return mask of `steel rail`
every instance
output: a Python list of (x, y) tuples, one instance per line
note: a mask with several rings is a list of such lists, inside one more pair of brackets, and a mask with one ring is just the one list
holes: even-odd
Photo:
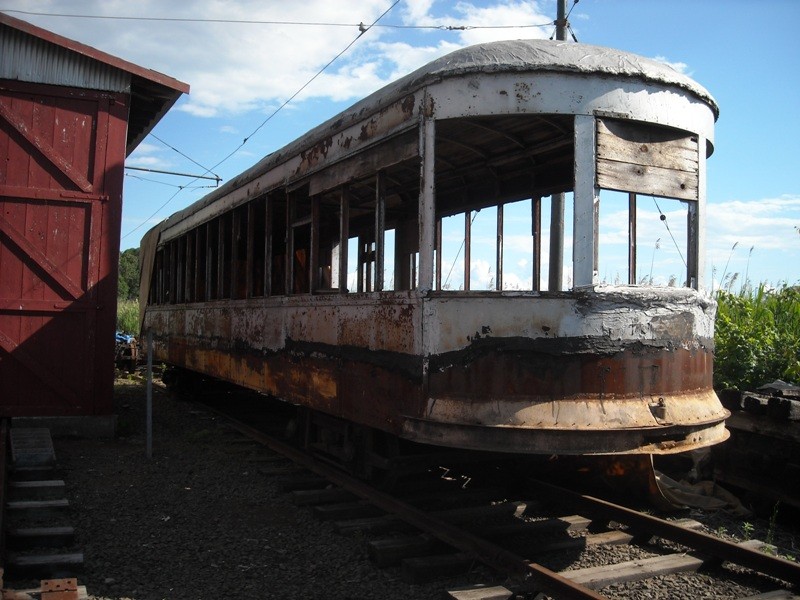
[(489, 567), (515, 578), (528, 589), (547, 593), (555, 598), (602, 600), (606, 598), (595, 591), (573, 582), (557, 573), (508, 551), (501, 547), (430, 515), (345, 473), (334, 466), (319, 462), (303, 451), (263, 433), (211, 407), (206, 407), (224, 417), (235, 429), (309, 470), (314, 472), (349, 492), (366, 500), (384, 511), (397, 515), (407, 523), (472, 556)]
[(582, 494), (539, 480), (529, 480), (536, 488), (558, 497), (560, 502), (570, 503), (592, 515), (599, 514), (629, 526), (636, 531), (646, 532), (681, 544), (703, 553), (719, 559), (737, 564), (786, 581), (796, 586), (800, 584), (800, 564), (724, 540), (702, 532), (688, 529), (659, 518), (646, 514), (591, 496)]

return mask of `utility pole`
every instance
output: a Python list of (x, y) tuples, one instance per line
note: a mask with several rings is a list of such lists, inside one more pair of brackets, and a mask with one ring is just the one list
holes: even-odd
[[(561, 291), (563, 282), (564, 220), (564, 213), (565, 193), (558, 193), (551, 196), (550, 252), (548, 287), (548, 291)], [(567, 29), (566, 8), (567, 0), (558, 0), (556, 26), (556, 40), (565, 42)]]
[(566, 11), (567, 0), (558, 0), (557, 11), (557, 18), (555, 22), (556, 28), (556, 40), (561, 41), (566, 41), (567, 26)]

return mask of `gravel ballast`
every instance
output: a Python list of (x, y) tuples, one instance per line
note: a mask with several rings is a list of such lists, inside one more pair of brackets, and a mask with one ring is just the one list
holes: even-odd
[(272, 453), (257, 446), (239, 443), (242, 436), (219, 424), (213, 415), (189, 403), (173, 400), (162, 393), (154, 393), (153, 456), (149, 460), (145, 454), (144, 388), (140, 381), (117, 380), (115, 399), (121, 437), (113, 441), (55, 439), (57, 459), (67, 483), (68, 496), (74, 507), (72, 516), (86, 564), (79, 582), (86, 586), (92, 598), (171, 599), (278, 598), (441, 598), (441, 586), (413, 586), (400, 581), (398, 569), (376, 569), (368, 560), (362, 539), (337, 534), (331, 524), (316, 520), (307, 508), (293, 506), (289, 495), (281, 490), (278, 478), (260, 474), (259, 459)]
[[(145, 457), (145, 388), (140, 379), (117, 379), (114, 408), (119, 417), (119, 438), (110, 440), (56, 438), (55, 445), (59, 468), (65, 479), (72, 508), (70, 518), (77, 531), (78, 543), (85, 556), (85, 569), (79, 580), (95, 599), (219, 599), (223, 598), (442, 599), (444, 590), (477, 583), (489, 583), (490, 573), (480, 566), (464, 577), (414, 586), (402, 580), (400, 568), (379, 569), (368, 561), (364, 535), (337, 533), (331, 523), (316, 520), (308, 508), (293, 506), (290, 495), (281, 489), (280, 478), (263, 473), (275, 467), (264, 462), (270, 451), (241, 441), (242, 437), (204, 410), (191, 403), (173, 400), (158, 390), (154, 395), (154, 433), (153, 458)], [(647, 584), (615, 586), (611, 596), (629, 598), (671, 598), (666, 582), (655, 582), (648, 592)], [(710, 577), (706, 594), (702, 589), (704, 579), (697, 576), (692, 597), (722, 598), (754, 589), (745, 580), (729, 589), (716, 589)], [(642, 555), (640, 550), (617, 547), (604, 549), (597, 557), (602, 562), (618, 562)], [(591, 566), (586, 560), (578, 560), (570, 569)]]

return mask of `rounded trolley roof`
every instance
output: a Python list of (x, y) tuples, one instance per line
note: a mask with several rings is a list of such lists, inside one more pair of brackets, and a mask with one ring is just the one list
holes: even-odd
[(252, 166), (192, 205), (168, 218), (161, 226), (168, 226), (207, 206), (234, 189), (246, 184), (263, 173), (305, 150), (319, 141), (369, 117), (387, 106), (422, 88), (448, 79), (480, 74), (525, 72), (560, 73), (585, 77), (628, 79), (648, 84), (677, 88), (707, 104), (716, 120), (719, 113), (718, 105), (709, 92), (695, 81), (666, 64), (634, 54), (605, 47), (570, 42), (543, 40), (515, 40), (484, 43), (460, 49), (439, 58), (387, 85), (359, 101), (347, 109), (310, 130), (292, 142), (266, 156)]
[(431, 62), (376, 93), (381, 95), (388, 94), (395, 90), (402, 93), (442, 78), (474, 73), (510, 72), (517, 71), (535, 72), (539, 71), (633, 78), (643, 81), (676, 86), (697, 96), (711, 107), (716, 118), (719, 113), (718, 105), (708, 90), (690, 78), (664, 63), (634, 54), (610, 48), (571, 42), (543, 40), (515, 40), (485, 43), (460, 49)]

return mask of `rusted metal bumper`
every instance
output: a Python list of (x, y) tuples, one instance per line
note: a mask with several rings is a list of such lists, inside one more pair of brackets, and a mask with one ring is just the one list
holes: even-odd
[(403, 437), (419, 442), (461, 448), (497, 452), (537, 454), (664, 454), (683, 452), (726, 441), (729, 434), (722, 421), (693, 426), (664, 426), (660, 427), (592, 430), (476, 425), (437, 422), (426, 419), (407, 418), (404, 423)]

